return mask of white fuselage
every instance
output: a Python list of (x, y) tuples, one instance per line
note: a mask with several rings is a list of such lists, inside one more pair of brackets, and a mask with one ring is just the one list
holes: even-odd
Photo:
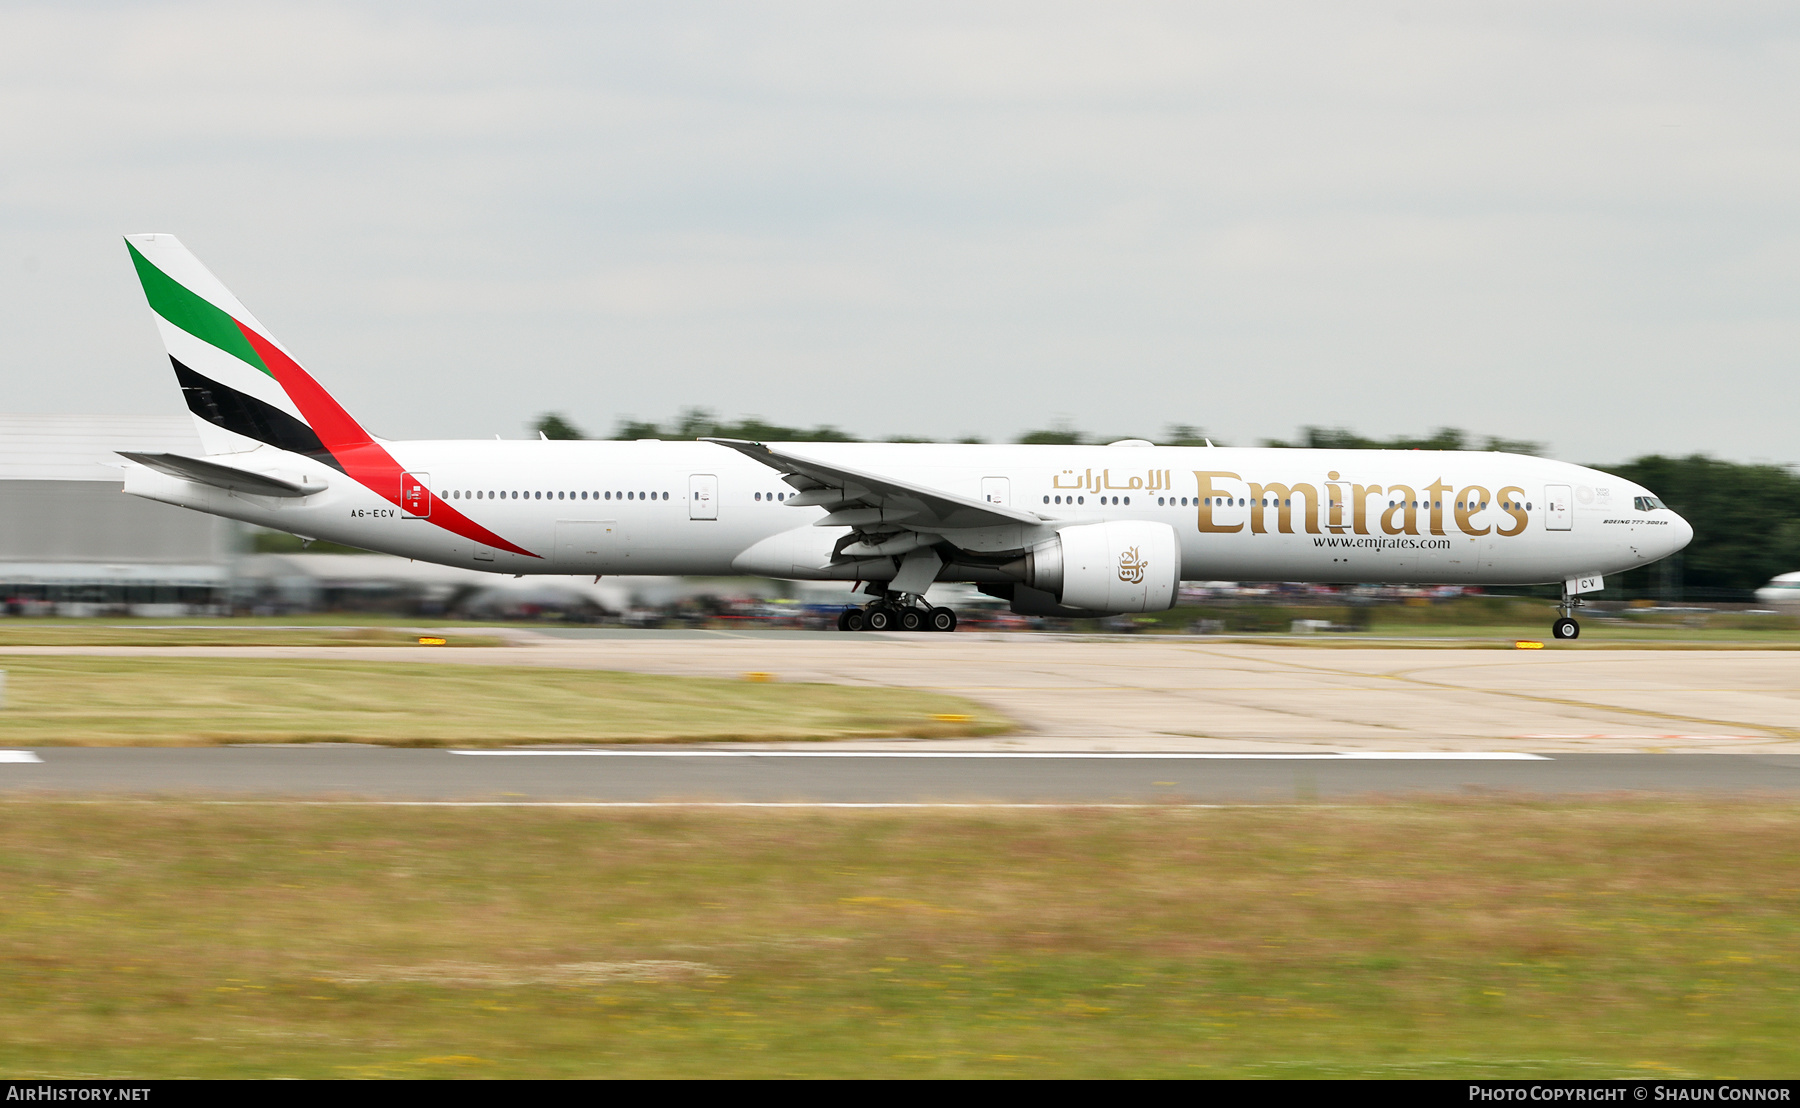
[[(1041, 522), (943, 533), (954, 548), (990, 558), (1030, 548), (1068, 525), (1128, 519), (1167, 523), (1178, 535), (1182, 579), (1524, 585), (1623, 572), (1679, 551), (1693, 535), (1689, 525), (1666, 507), (1643, 508), (1648, 492), (1623, 479), (1573, 464), (1505, 453), (1192, 447), (797, 443), (780, 447), (790, 453), (1036, 514)], [(282, 499), (231, 492), (132, 465), (125, 491), (257, 525), (426, 561), (505, 573), (707, 575), (750, 573), (776, 577), (882, 579), (878, 564), (831, 565), (832, 546), (848, 529), (812, 527), (825, 510), (786, 504), (791, 489), (774, 470), (723, 446), (704, 441), (461, 441), (384, 442), (399, 464), (469, 519), (530, 554), (496, 550), (399, 508), (398, 490), (374, 490), (315, 460), (265, 447), (212, 460), (327, 487), (311, 495)], [(982, 580), (951, 561), (937, 579)]]

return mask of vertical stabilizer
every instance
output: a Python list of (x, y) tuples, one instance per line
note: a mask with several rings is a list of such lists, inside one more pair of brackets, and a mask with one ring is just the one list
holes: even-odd
[(126, 244), (188, 406), (207, 453), (229, 453), (269, 446), (316, 458), (342, 470), (341, 454), (371, 441), (366, 432), (328, 395), (226, 287), (172, 234), (127, 235)]

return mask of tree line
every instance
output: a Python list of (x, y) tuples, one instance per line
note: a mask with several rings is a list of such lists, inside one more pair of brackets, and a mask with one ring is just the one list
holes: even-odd
[[(1628, 479), (1649, 489), (1694, 526), (1695, 537), (1687, 549), (1669, 560), (1610, 579), (1604, 597), (1738, 601), (1750, 601), (1754, 590), (1778, 574), (1800, 571), (1800, 476), (1787, 466), (1732, 463), (1698, 454), (1680, 458), (1650, 455), (1615, 464), (1592, 464), (1594, 468)], [(786, 427), (752, 417), (726, 422), (704, 408), (689, 408), (665, 425), (628, 419), (619, 421), (610, 439), (726, 437), (764, 441), (860, 441), (834, 426)], [(1273, 447), (1364, 449), (1488, 450), (1543, 454), (1542, 444), (1468, 433), (1456, 428), (1440, 428), (1427, 435), (1372, 439), (1341, 428), (1303, 427), (1292, 441), (1264, 439), (1258, 445)], [(1080, 445), (1138, 436), (1089, 436), (1067, 424), (1061, 423), (1017, 436), (1018, 443)], [(1174, 423), (1152, 439), (1162, 445), (1205, 445), (1210, 437), (1199, 427)], [(548, 413), (533, 428), (552, 440), (588, 437), (562, 414)], [(936, 440), (898, 438), (883, 440), (923, 442)], [(1212, 438), (1213, 445), (1230, 445), (1225, 440)]]

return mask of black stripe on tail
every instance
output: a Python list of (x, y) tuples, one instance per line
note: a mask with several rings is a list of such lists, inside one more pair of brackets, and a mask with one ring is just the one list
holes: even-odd
[(288, 413), (255, 397), (200, 375), (171, 356), (171, 361), (188, 407), (198, 417), (225, 429), (287, 451), (312, 457), (343, 472), (343, 467), (325, 447), (311, 428)]

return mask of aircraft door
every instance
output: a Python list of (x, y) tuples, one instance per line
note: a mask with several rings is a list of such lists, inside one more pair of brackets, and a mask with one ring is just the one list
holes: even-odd
[(1005, 477), (984, 477), (981, 483), (982, 497), (984, 502), (1008, 506), (1010, 501), (1010, 480)]
[(1545, 489), (1545, 530), (1572, 531), (1573, 510), (1570, 485), (1547, 485)]
[(717, 498), (718, 492), (717, 487), (718, 483), (716, 475), (704, 474), (694, 474), (690, 476), (689, 497), (689, 511), (691, 520), (716, 520), (718, 516)]
[(400, 504), (404, 518), (428, 518), (430, 513), (429, 475), (420, 473), (402, 473)]

